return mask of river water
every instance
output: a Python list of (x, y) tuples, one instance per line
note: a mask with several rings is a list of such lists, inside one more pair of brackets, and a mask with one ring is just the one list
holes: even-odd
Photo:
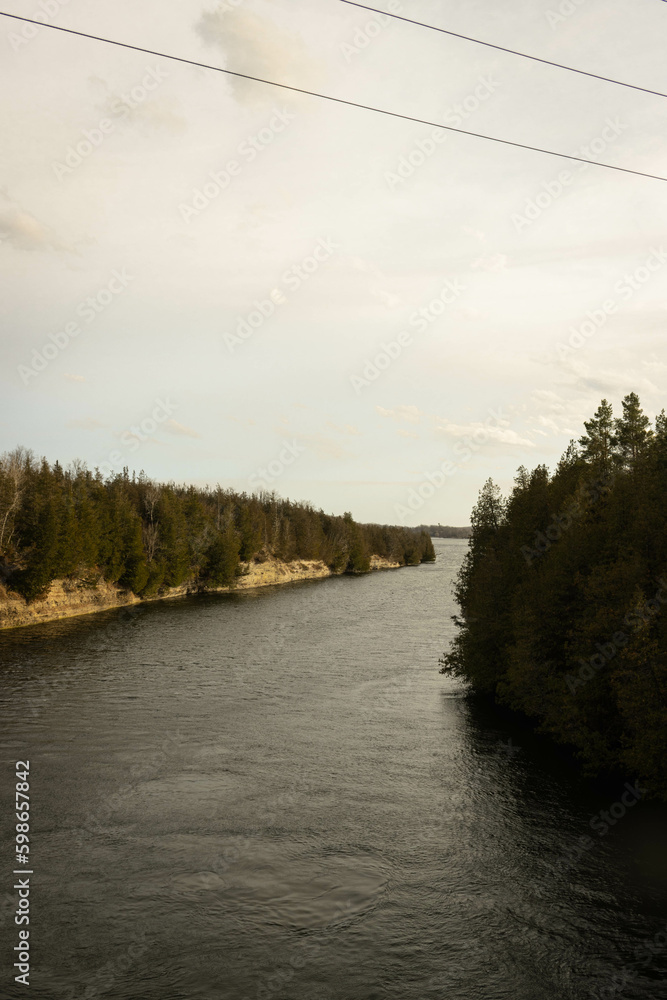
[[(665, 997), (664, 974), (667, 967), (667, 809), (641, 801), (601, 833), (589, 821), (621, 799), (625, 787), (596, 793), (544, 744), (467, 698), (458, 683), (439, 676), (436, 663), (452, 634), (452, 581), (468, 543), (436, 539), (437, 563), (354, 578), (336, 578), (248, 592), (168, 601), (0, 634), (3, 872), (0, 900), (3, 939), (0, 995), (53, 1000), (100, 997), (151, 1000), (571, 1000), (592, 997)], [(29, 990), (13, 982), (16, 893), (12, 888), (13, 764), (29, 759), (32, 808), (30, 930), (32, 960)]]

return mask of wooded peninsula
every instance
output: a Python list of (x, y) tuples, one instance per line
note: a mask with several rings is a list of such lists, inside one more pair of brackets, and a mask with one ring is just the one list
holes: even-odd
[(538, 729), (573, 749), (591, 776), (622, 773), (637, 778), (654, 796), (667, 799), (667, 461), (667, 418), (663, 409), (652, 427), (635, 392), (623, 398), (621, 417), (614, 419), (611, 405), (604, 399), (577, 444), (572, 441), (551, 476), (544, 464), (529, 472), (521, 466), (508, 498), (488, 479), (473, 510), (470, 546), (459, 575), (455, 593), (462, 613), (454, 619), (459, 629), (451, 650), (443, 657), (442, 672), (467, 680), (474, 690), (536, 722)]
[(291, 564), (294, 560), (320, 561), (334, 573), (363, 573), (370, 570), (373, 557), (402, 567), (436, 559), (429, 535), (409, 528), (356, 523), (349, 512), (335, 517), (309, 505), (282, 499), (276, 493), (246, 494), (226, 489), (155, 483), (143, 473), (130, 475), (128, 470), (105, 479), (99, 470), (91, 471), (78, 460), (65, 469), (20, 447), (0, 457), (0, 585), (0, 599), (14, 592), (30, 603), (44, 597), (55, 579), (75, 580), (80, 586), (95, 586), (100, 578), (143, 598), (152, 598), (188, 582), (194, 591), (233, 586), (251, 562), (272, 559)]

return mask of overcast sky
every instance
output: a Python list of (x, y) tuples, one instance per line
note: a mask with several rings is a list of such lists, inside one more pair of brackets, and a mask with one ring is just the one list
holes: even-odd
[[(518, 465), (554, 464), (604, 395), (615, 404), (634, 389), (651, 417), (667, 403), (667, 183), (639, 177), (432, 128), (51, 30), (0, 17), (1, 88), (0, 258), (3, 281), (0, 452), (21, 443), (52, 460), (84, 459), (90, 467), (144, 469), (150, 477), (254, 489), (262, 486), (365, 521), (466, 524), (481, 484), (490, 475), (507, 491)], [(327, 0), (228, 0), (217, 5), (131, 0), (12, 0), (3, 9), (28, 17), (433, 121), (667, 177), (667, 100), (557, 69)], [(664, 58), (667, 6), (659, 0), (392, 0), (378, 6), (458, 32), (651, 89), (667, 92)]]

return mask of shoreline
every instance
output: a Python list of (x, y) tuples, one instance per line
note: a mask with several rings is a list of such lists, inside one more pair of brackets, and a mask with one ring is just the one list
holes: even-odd
[[(269, 557), (265, 562), (245, 564), (245, 570), (233, 587), (197, 588), (187, 583), (170, 589), (165, 593), (143, 598), (107, 582), (101, 576), (95, 585), (87, 586), (72, 580), (54, 580), (43, 598), (29, 604), (19, 595), (9, 594), (0, 600), (0, 632), (17, 628), (102, 612), (108, 610), (182, 597), (200, 593), (229, 593), (300, 581), (321, 579), (344, 574), (335, 572), (320, 560), (297, 560), (287, 563)], [(373, 555), (369, 572), (401, 568), (401, 564)]]

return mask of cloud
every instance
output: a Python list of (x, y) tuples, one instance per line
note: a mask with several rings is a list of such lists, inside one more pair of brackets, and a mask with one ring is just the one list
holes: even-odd
[(117, 120), (137, 127), (145, 133), (161, 130), (177, 135), (185, 132), (187, 128), (187, 119), (177, 111), (178, 103), (172, 98), (154, 98), (141, 103), (130, 105), (122, 99), (121, 95), (112, 93), (101, 109), (106, 115), (111, 116), (113, 121)]
[(531, 394), (531, 399), (535, 400), (543, 405), (547, 405), (550, 409), (554, 409), (562, 412), (565, 408), (565, 400), (552, 390), (534, 390)]
[(405, 421), (411, 423), (419, 423), (421, 415), (419, 408), (413, 405), (401, 405), (393, 409), (386, 409), (376, 404), (376, 412), (383, 417), (400, 421)]
[(70, 429), (93, 430), (104, 427), (105, 425), (96, 419), (92, 418), (84, 418), (80, 419), (72, 419), (66, 423), (66, 427)]
[(85, 376), (77, 375), (69, 373), (63, 373), (63, 377), (69, 381), (81, 383), (86, 381)]
[(499, 253), (482, 256), (471, 263), (471, 268), (492, 272), (499, 272), (506, 269), (509, 261), (508, 257), (505, 254)]
[(581, 392), (598, 394), (601, 398), (626, 395), (629, 391), (643, 392), (649, 394), (658, 394), (660, 390), (654, 383), (629, 366), (620, 370), (604, 369), (597, 365), (593, 368), (583, 360), (574, 357), (563, 359), (560, 363), (561, 370), (565, 373), (567, 383)]
[(361, 434), (360, 430), (355, 426), (350, 424), (346, 424), (342, 426), (335, 424), (328, 420), (327, 426), (332, 430), (340, 434), (357, 436)]
[(296, 434), (297, 440), (302, 442), (316, 454), (318, 458), (327, 459), (341, 459), (345, 457), (349, 454), (339, 443), (330, 438), (326, 437), (320, 433), (312, 434)]
[(418, 439), (419, 435), (415, 433), (402, 428), (396, 430), (397, 435), (407, 438)]
[[(551, 430), (553, 434), (559, 434), (566, 431), (562, 429), (554, 419), (541, 415), (538, 418), (538, 422), (540, 426), (545, 427), (549, 430)], [(544, 432), (536, 431), (539, 433), (544, 434)]]
[(150, 129), (163, 130), (173, 134), (183, 134), (188, 127), (186, 118), (176, 110), (178, 106), (177, 100), (163, 97), (151, 100), (139, 105), (132, 109), (128, 109), (127, 121), (146, 126)]
[(507, 427), (493, 426), (479, 421), (462, 424), (457, 424), (441, 419), (435, 431), (438, 435), (453, 439), (472, 437), (476, 434), (485, 436), (485, 442), (533, 448), (535, 446), (533, 442)]
[(567, 399), (552, 390), (538, 389), (531, 392), (528, 396), (526, 402), (519, 407), (510, 407), (518, 420), (520, 412), (522, 418), (530, 428), (529, 433), (543, 437), (551, 435), (567, 435), (571, 437), (576, 435), (571, 425), (577, 425), (580, 421), (580, 412), (581, 404), (579, 399)]
[(0, 209), (0, 244), (7, 243), (19, 250), (36, 251), (50, 249), (62, 250), (66, 249), (49, 228), (40, 223), (34, 216), (22, 210), (16, 204), (8, 204)]
[(371, 285), (370, 290), (371, 294), (389, 308), (394, 309), (401, 303), (401, 298), (390, 292), (389, 292), (377, 285)]
[[(128, 125), (137, 126), (145, 134), (160, 130), (164, 130), (174, 134), (182, 134), (187, 128), (187, 120), (180, 112), (181, 104), (176, 98), (153, 93), (157, 88), (161, 87), (165, 79), (169, 79), (169, 74), (163, 64), (143, 72), (133, 81), (123, 88), (122, 92), (102, 77), (95, 75), (88, 77), (88, 84), (97, 96), (96, 106), (102, 115), (111, 120), (114, 132), (118, 126)], [(143, 79), (149, 84), (148, 88), (142, 83)]]
[[(308, 87), (308, 81), (312, 81), (317, 65), (309, 55), (305, 44), (299, 36), (280, 27), (273, 21), (247, 10), (236, 9), (232, 11), (219, 9), (204, 12), (195, 26), (195, 31), (204, 43), (218, 48), (226, 55), (227, 69), (301, 87)], [(235, 95), (244, 104), (259, 104), (274, 99), (273, 91), (261, 84), (235, 77), (228, 77)]]
[(194, 430), (172, 419), (168, 419), (164, 424), (165, 430), (172, 434), (180, 436), (185, 436), (193, 438), (201, 438), (201, 434)]
[(392, 309), (401, 303), (401, 298), (394, 293), (388, 290), (388, 282), (386, 277), (375, 264), (356, 256), (351, 256), (350, 262), (354, 269), (370, 276), (373, 280), (369, 287), (369, 290), (372, 296), (380, 300), (383, 304)]

